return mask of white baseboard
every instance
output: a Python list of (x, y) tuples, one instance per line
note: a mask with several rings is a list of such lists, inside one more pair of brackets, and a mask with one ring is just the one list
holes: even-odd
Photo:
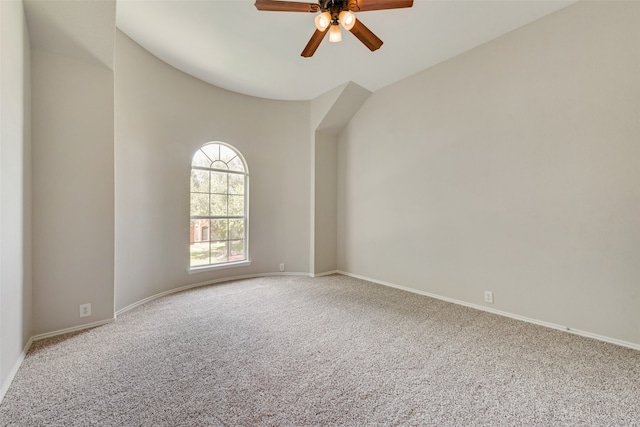
[(24, 360), (24, 359), (32, 344), (34, 340), (32, 336), (28, 341), (19, 357), (14, 364), (5, 382), (1, 385), (0, 392), (0, 405), (3, 399), (9, 388), (15, 376)]
[(330, 271), (319, 273), (312, 274), (309, 276), (314, 277), (321, 277), (330, 275), (335, 274), (342, 274), (337, 270), (331, 270), (333, 271)]
[(64, 329), (36, 335), (32, 337), (32, 341), (37, 341), (48, 338), (64, 334), (83, 330), (97, 327), (111, 323), (115, 322), (115, 316), (114, 318), (90, 323)]
[(172, 294), (199, 287), (220, 283), (238, 280), (263, 277), (280, 276), (298, 276), (313, 277), (311, 273), (297, 272), (276, 272), (272, 273), (267, 273), (246, 275), (222, 278), (196, 283), (165, 291), (140, 300), (121, 309), (115, 312), (116, 317), (130, 310), (153, 300)]
[(363, 276), (342, 271), (337, 271), (336, 273), (390, 287), (414, 293), (479, 310), (518, 320), (537, 325), (570, 333), (577, 335), (636, 350), (640, 350), (640, 344), (633, 343), (572, 328), (519, 315), (459, 300), (434, 294), (416, 289), (402, 286), (391, 283)]

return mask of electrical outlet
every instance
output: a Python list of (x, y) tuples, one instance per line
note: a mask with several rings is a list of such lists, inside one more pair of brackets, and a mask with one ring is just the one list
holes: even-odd
[(490, 291), (484, 291), (484, 301), (488, 303), (492, 303), (494, 302), (493, 297), (493, 293)]
[(92, 313), (91, 308), (91, 303), (87, 303), (85, 304), (81, 304), (79, 307), (80, 318), (85, 317), (91, 316)]
[(283, 263), (281, 263), (279, 267), (280, 272), (281, 271), (285, 271), (285, 264)]

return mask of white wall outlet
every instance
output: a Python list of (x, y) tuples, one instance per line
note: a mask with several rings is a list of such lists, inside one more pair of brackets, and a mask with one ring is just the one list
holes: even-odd
[(281, 271), (285, 271), (285, 264), (283, 263), (282, 262), (279, 266), (279, 270)]
[(494, 302), (493, 297), (493, 292), (491, 291), (484, 291), (484, 301), (488, 303), (492, 303)]
[(92, 313), (91, 308), (91, 303), (87, 303), (85, 304), (81, 304), (79, 307), (80, 318), (85, 317), (91, 316)]

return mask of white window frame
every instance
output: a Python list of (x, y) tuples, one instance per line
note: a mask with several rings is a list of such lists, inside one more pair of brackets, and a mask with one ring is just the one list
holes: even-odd
[[(193, 154), (190, 169), (189, 180), (189, 189), (190, 201), (192, 196), (191, 180), (192, 170), (205, 170), (230, 174), (244, 175), (244, 216), (232, 215), (233, 216), (214, 215), (192, 215), (191, 208), (191, 201), (189, 207), (189, 216), (190, 226), (188, 271), (190, 274), (195, 273), (229, 268), (233, 267), (246, 266), (251, 264), (249, 253), (249, 172), (246, 160), (240, 151), (233, 146), (227, 143), (219, 141), (212, 141), (204, 144)], [(198, 219), (206, 219), (210, 220), (221, 219), (244, 219), (244, 226), (243, 251), (245, 256), (243, 260), (237, 261), (230, 261), (212, 264), (207, 264), (191, 266), (191, 234), (196, 231), (191, 229), (191, 221)], [(194, 160), (199, 151), (205, 147), (213, 144), (224, 146), (233, 151), (242, 163), (244, 171), (227, 170), (213, 167), (194, 166)], [(212, 224), (210, 224), (208, 233), (210, 240), (212, 233)], [(227, 235), (227, 242), (231, 242), (230, 236)], [(201, 233), (201, 228), (198, 226), (198, 232)], [(210, 189), (208, 194), (214, 194)], [(230, 252), (230, 246), (226, 249)], [(231, 163), (232, 159), (226, 163)], [(226, 192), (227, 196), (231, 193)], [(216, 161), (212, 159), (212, 163)]]

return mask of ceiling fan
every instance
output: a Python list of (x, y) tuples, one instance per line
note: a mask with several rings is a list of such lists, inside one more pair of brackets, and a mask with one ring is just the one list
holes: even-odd
[(314, 54), (327, 32), (329, 32), (329, 42), (341, 42), (340, 24), (353, 34), (372, 51), (379, 49), (384, 42), (356, 18), (353, 12), (359, 12), (413, 7), (413, 0), (321, 0), (317, 3), (310, 3), (275, 0), (256, 0), (255, 7), (262, 11), (276, 11), (313, 13), (322, 12), (315, 17), (316, 30), (300, 55), (304, 57), (310, 57)]

